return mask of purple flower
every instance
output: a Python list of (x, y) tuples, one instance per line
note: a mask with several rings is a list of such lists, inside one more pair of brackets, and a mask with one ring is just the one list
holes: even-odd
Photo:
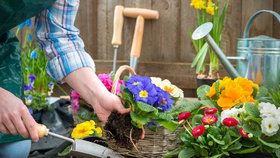
[(158, 87), (156, 87), (158, 98), (154, 105), (156, 107), (162, 110), (163, 111), (167, 111), (173, 107), (171, 106), (174, 102), (175, 101), (171, 99), (171, 95), (167, 92)]
[(143, 87), (143, 79), (144, 77), (138, 75), (134, 75), (130, 77), (126, 82), (126, 87), (133, 93), (138, 93)]
[(31, 105), (32, 101), (32, 97), (33, 96), (29, 95), (25, 97), (25, 101), (26, 105)]
[(153, 122), (148, 122), (147, 126), (150, 127), (160, 127), (160, 124), (157, 124)]
[(142, 86), (139, 86), (137, 90), (135, 88), (132, 92), (134, 95), (136, 101), (141, 101), (148, 104), (152, 105), (156, 102), (157, 98), (157, 92), (155, 88), (155, 85), (152, 84), (150, 79), (146, 77), (142, 77), (141, 80)]
[(33, 59), (37, 59), (38, 57), (38, 53), (36, 49), (34, 49), (30, 54), (30, 58)]
[(29, 83), (28, 85), (24, 84), (24, 91), (28, 92), (33, 89), (32, 88), (32, 87)]
[(79, 104), (79, 99), (71, 99), (71, 107), (74, 113), (77, 113), (79, 109), (80, 105)]
[(33, 109), (32, 108), (28, 108), (30, 114), (33, 114)]
[(29, 80), (30, 83), (34, 83), (34, 82), (36, 78), (36, 76), (34, 75), (30, 75), (28, 76)]
[(53, 82), (49, 82), (48, 85), (48, 86), (51, 91), (54, 87), (54, 83)]
[(80, 97), (79, 93), (77, 91), (73, 90), (72, 90), (70, 95), (71, 99), (79, 99)]

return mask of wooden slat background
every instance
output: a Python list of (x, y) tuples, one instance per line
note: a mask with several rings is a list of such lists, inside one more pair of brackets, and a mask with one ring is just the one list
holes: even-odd
[[(80, 0), (80, 6), (78, 15), (76, 21), (76, 26), (80, 29), (82, 37), (86, 45), (86, 49), (92, 56), (96, 62), (97, 72), (108, 72), (112, 70), (113, 49), (111, 43), (113, 24), (112, 26), (114, 9), (115, 5), (122, 5), (126, 7), (137, 7), (158, 10), (160, 14), (160, 20), (145, 21), (145, 26), (142, 50), (142, 54), (140, 58), (137, 73), (142, 75), (157, 76), (168, 79), (181, 88), (184, 89), (187, 96), (193, 96), (196, 85), (196, 76), (194, 70), (190, 66), (195, 54), (188, 33), (194, 30), (196, 21), (196, 15), (194, 9), (190, 7), (190, 0)], [(231, 0), (230, 5), (226, 19), (222, 45), (224, 52), (228, 55), (232, 56), (236, 54), (236, 39), (242, 36), (244, 28), (249, 17), (258, 10), (263, 9), (268, 9), (276, 11), (280, 13), (280, 0)], [(264, 14), (257, 18), (251, 30), (251, 36), (263, 34), (280, 38), (280, 26), (272, 16), (267, 14)], [(118, 52), (118, 65), (128, 64), (131, 45), (135, 23), (135, 19), (129, 18), (125, 18), (123, 32), (123, 43), (120, 47)], [(223, 75), (227, 74), (222, 72)]]

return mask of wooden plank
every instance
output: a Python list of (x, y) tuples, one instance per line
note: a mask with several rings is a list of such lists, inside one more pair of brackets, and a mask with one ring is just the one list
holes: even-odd
[[(245, 26), (248, 21), (249, 17), (251, 17), (255, 12), (259, 10), (264, 9), (272, 10), (273, 8), (273, 0), (264, 0), (266, 1), (260, 0), (243, 0), (242, 3), (242, 28), (245, 28)], [(255, 19), (255, 20), (250, 32), (250, 37), (261, 35), (265, 35), (272, 36), (273, 30), (273, 16), (265, 13), (260, 15)]]
[(85, 44), (85, 47), (88, 53), (92, 55), (96, 51), (97, 47), (97, 22), (96, 5), (96, 1), (88, 0), (83, 0), (80, 4), (78, 12), (75, 23), (79, 29), (80, 31), (80, 35), (83, 40)]
[[(280, 39), (280, 22), (277, 21), (275, 17), (274, 19), (273, 22), (273, 33), (274, 37)], [(278, 0), (274, 0), (273, 7), (274, 5), (274, 9), (273, 10), (280, 14), (280, 1)]]
[(107, 22), (107, 0), (98, 0), (97, 3), (97, 55), (96, 53), (97, 59), (107, 59), (107, 55), (109, 51), (107, 45), (106, 46), (107, 40), (107, 36), (109, 36), (107, 33), (107, 29), (109, 24)]

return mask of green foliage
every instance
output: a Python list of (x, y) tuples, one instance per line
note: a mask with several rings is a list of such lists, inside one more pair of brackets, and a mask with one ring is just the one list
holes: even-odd
[(199, 99), (203, 100), (207, 100), (208, 99), (207, 94), (209, 92), (210, 88), (211, 87), (207, 85), (204, 85), (200, 86), (197, 90), (197, 95)]
[(196, 155), (195, 150), (194, 150), (191, 148), (186, 148), (182, 150), (179, 152), (178, 158), (191, 158)]
[(276, 87), (272, 88), (268, 90), (269, 96), (270, 96), (273, 103), (274, 104), (278, 107), (280, 107), (280, 85), (279, 85)]
[[(37, 46), (33, 40), (32, 35), (32, 28), (27, 27), (27, 28), (23, 29), (25, 30), (25, 35), (20, 42), (21, 42), (22, 60), (22, 69), (24, 77), (24, 81), (25, 85), (29, 85), (29, 90), (25, 91), (25, 102), (28, 106), (34, 110), (40, 110), (48, 108), (48, 104), (46, 98), (47, 97), (51, 95), (53, 91), (53, 86), (50, 87), (48, 84), (52, 82), (51, 78), (47, 75), (46, 69), (47, 65), (47, 60), (42, 50)], [(29, 75), (34, 75), (36, 78), (32, 84), (30, 80), (29, 79)], [(18, 32), (22, 30), (17, 30), (17, 34)], [(32, 87), (30, 90), (30, 86)]]

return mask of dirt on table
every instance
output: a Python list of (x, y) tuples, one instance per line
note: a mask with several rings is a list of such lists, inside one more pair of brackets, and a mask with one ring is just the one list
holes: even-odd
[(113, 111), (115, 112), (112, 112), (108, 119), (108, 121), (105, 126), (104, 128), (106, 136), (110, 139), (112, 138), (116, 140), (117, 145), (118, 145), (125, 148), (130, 149), (133, 147), (133, 142), (134, 144), (136, 143), (140, 140), (142, 132), (142, 129), (136, 128), (136, 127), (132, 125), (130, 115), (129, 113), (125, 114), (121, 114), (117, 112)]

